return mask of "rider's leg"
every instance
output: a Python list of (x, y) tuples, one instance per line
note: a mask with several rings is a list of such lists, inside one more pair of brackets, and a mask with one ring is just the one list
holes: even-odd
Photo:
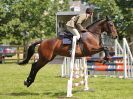
[(74, 28), (73, 31), (74, 37), (75, 35), (78, 41), (80, 39), (80, 35), (77, 29)]
[[(68, 29), (75, 37), (76, 35), (77, 40), (81, 39), (80, 38), (80, 35), (77, 29), (71, 27), (67, 27), (67, 31)], [(72, 46), (72, 44), (69, 49), (69, 53), (71, 54)]]
[(76, 28), (68, 27), (67, 26), (67, 30), (69, 30), (75, 37), (76, 35), (77, 40), (81, 39), (80, 38), (80, 35), (77, 29)]

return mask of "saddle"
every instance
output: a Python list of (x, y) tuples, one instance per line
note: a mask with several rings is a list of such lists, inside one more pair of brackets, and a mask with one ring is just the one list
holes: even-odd
[(60, 33), (59, 37), (62, 39), (63, 45), (71, 45), (72, 44), (73, 34), (70, 32), (66, 31), (62, 33)]
[[(61, 38), (63, 46), (64, 45), (69, 45), (71, 50), (72, 45), (73, 35), (71, 32), (70, 32), (66, 31), (62, 33), (60, 33), (59, 37)], [(86, 53), (86, 49), (84, 49), (82, 39), (82, 34), (81, 37), (77, 42), (77, 46), (79, 44), (81, 50), (84, 55)]]

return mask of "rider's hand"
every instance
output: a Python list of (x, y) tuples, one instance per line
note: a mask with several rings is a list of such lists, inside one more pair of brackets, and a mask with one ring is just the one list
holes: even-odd
[(81, 32), (87, 32), (89, 30), (85, 29), (82, 29)]

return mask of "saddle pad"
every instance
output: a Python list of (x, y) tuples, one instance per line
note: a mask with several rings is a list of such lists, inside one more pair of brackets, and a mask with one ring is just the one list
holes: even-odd
[(72, 41), (71, 40), (67, 38), (63, 38), (63, 40), (62, 38), (63, 44), (69, 44), (67, 45), (72, 44)]

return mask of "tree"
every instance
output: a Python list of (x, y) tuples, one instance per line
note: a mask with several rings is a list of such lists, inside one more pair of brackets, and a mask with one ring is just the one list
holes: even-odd
[(116, 3), (119, 7), (120, 8), (123, 15), (123, 25), (121, 29), (121, 31), (122, 29), (125, 36), (126, 34), (128, 37), (133, 30), (132, 26), (133, 28), (133, 1), (131, 0), (115, 0)]
[(127, 0), (131, 2), (127, 2), (126, 0), (89, 0), (89, 3), (91, 3), (101, 8), (99, 9), (101, 10), (100, 12), (101, 16), (105, 16), (108, 15), (112, 17), (115, 22), (120, 36), (130, 36), (128, 35), (132, 32), (130, 31), (133, 31), (132, 26), (133, 28), (133, 8), (132, 10), (133, 5), (132, 0)]
[(89, 0), (90, 2), (88, 3), (91, 3), (99, 7), (100, 7), (101, 11), (100, 10), (101, 16), (103, 16), (108, 15), (114, 17), (114, 21), (116, 24), (118, 31), (119, 35), (119, 39), (120, 38), (122, 39), (124, 35), (128, 40), (129, 44), (131, 44), (132, 44), (132, 45), (130, 45), (131, 51), (133, 52), (133, 33), (132, 35), (133, 27), (133, 1), (131, 0)]
[(0, 4), (0, 36), (1, 34), (0, 39), (11, 39), (15, 41), (17, 41), (17, 43), (28, 37), (28, 39), (41, 38), (42, 38), (45, 36), (50, 36), (55, 34), (55, 13), (59, 10), (66, 10), (68, 2), (67, 0), (64, 0), (65, 3), (62, 6), (59, 1), (60, 0), (2, 0)]
[[(64, 1), (64, 4), (60, 4), (63, 3), (63, 2), (60, 3), (59, 0), (2, 0), (0, 4), (0, 40), (6, 39), (10, 42), (14, 42), (17, 44), (22, 44), (23, 42), (24, 48), (24, 52), (26, 52), (28, 46), (29, 40), (37, 38), (43, 39), (45, 36), (49, 37), (56, 34), (55, 31), (55, 15), (57, 11), (62, 10), (66, 10), (68, 2), (69, 1), (65, 0)], [(25, 58), (25, 53), (24, 56)]]

